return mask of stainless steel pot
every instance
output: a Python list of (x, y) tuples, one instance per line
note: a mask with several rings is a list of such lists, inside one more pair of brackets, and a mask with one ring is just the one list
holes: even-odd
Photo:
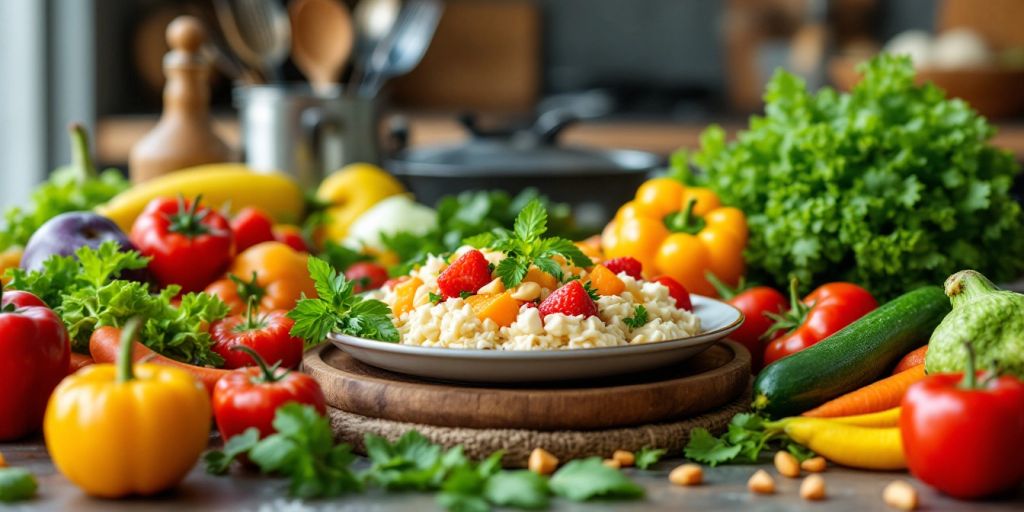
[(464, 144), (404, 149), (387, 162), (386, 167), (402, 180), (421, 202), (432, 205), (442, 196), (468, 190), (501, 189), (514, 194), (532, 186), (553, 200), (570, 204), (579, 226), (592, 231), (599, 230), (614, 214), (619, 206), (628, 201), (650, 173), (664, 163), (658, 155), (632, 150), (606, 150), (582, 147), (560, 146), (557, 142), (558, 135), (564, 127), (575, 121), (574, 117), (556, 114), (540, 117), (533, 126), (524, 130), (484, 131), (469, 116), (461, 119), (473, 137)]
[(235, 103), (240, 112), (242, 143), (246, 164), (257, 171), (281, 171), (292, 175), (305, 187), (316, 187), (323, 177), (349, 163), (358, 162), (380, 163), (378, 139), (379, 113), (377, 104), (373, 99), (344, 95), (340, 88), (314, 92), (309, 86), (297, 85), (263, 85), (239, 87), (234, 90)]

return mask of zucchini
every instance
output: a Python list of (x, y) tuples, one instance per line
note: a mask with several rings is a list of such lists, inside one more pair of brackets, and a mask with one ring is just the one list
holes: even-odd
[(753, 407), (773, 418), (800, 414), (832, 399), (871, 383), (890, 371), (902, 356), (927, 342), (932, 332), (951, 309), (949, 300), (940, 287), (928, 286), (907, 293), (878, 308), (838, 332), (810, 347), (781, 359), (764, 368), (754, 383)]

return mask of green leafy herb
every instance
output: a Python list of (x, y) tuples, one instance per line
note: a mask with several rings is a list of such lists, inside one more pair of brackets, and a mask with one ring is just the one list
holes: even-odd
[(38, 487), (34, 475), (28, 471), (22, 468), (0, 468), (0, 502), (6, 503), (20, 501), (29, 499), (35, 496)]
[(622, 472), (604, 465), (600, 457), (590, 457), (571, 461), (556, 471), (549, 482), (550, 488), (555, 494), (574, 501), (583, 501), (596, 498), (638, 498), (644, 496), (644, 488), (627, 478)]
[(250, 451), (260, 441), (260, 433), (258, 429), (254, 427), (250, 427), (243, 432), (232, 437), (224, 444), (223, 450), (209, 450), (203, 457), (207, 473), (215, 475), (221, 475), (226, 474), (230, 467), (230, 465), (237, 457)]
[(466, 464), (468, 460), (465, 456), (461, 446), (445, 451), (438, 445), (431, 443), (417, 431), (409, 431), (393, 444), (381, 437), (372, 435), (365, 436), (364, 443), (372, 465), (367, 474), (368, 480), (389, 489), (404, 489), (427, 490), (438, 489), (453, 469)]
[(658, 462), (667, 451), (664, 449), (655, 449), (645, 446), (636, 452), (634, 465), (641, 470), (646, 470)]
[(648, 313), (646, 309), (643, 305), (637, 305), (632, 316), (623, 319), (623, 323), (632, 328), (639, 328), (646, 324), (648, 320)]
[(108, 201), (119, 193), (129, 188), (130, 184), (117, 169), (108, 169), (98, 174), (89, 155), (85, 131), (79, 127), (71, 127), (73, 161), (72, 165), (56, 169), (50, 176), (49, 180), (41, 185), (32, 193), (30, 204), (27, 208), (13, 207), (6, 210), (3, 215), (3, 221), (0, 225), (0, 250), (5, 250), (13, 246), (24, 246), (34, 232), (48, 220), (62, 213), (89, 210)]
[(302, 498), (332, 497), (361, 490), (363, 485), (349, 467), (356, 459), (348, 444), (334, 444), (332, 431), (328, 420), (322, 416), (311, 406), (291, 402), (277, 409), (273, 423), (276, 432), (255, 444), (248, 452), (249, 458), (265, 472), (281, 474), (290, 477), (290, 495)]
[(730, 423), (727, 432), (717, 439), (704, 428), (691, 429), (690, 439), (684, 451), (686, 457), (695, 461), (715, 466), (722, 463), (743, 462), (757, 462), (762, 451), (768, 448), (786, 449), (800, 458), (802, 455), (813, 456), (812, 452), (792, 442), (783, 432), (782, 424), (777, 422), (767, 422), (760, 415), (749, 413), (736, 414)]
[(428, 298), (431, 303), (436, 305), (437, 304), (443, 301), (443, 297), (440, 295), (431, 292), (428, 293)]
[(294, 309), (287, 314), (295, 321), (291, 334), (306, 340), (307, 344), (321, 343), (330, 331), (371, 339), (396, 343), (400, 338), (397, 329), (392, 322), (390, 308), (381, 301), (364, 298), (353, 292), (353, 283), (331, 267), (328, 262), (311, 256), (308, 260), (308, 270), (317, 290), (318, 298), (304, 298), (298, 301)]
[(542, 238), (547, 230), (547, 213), (539, 201), (533, 200), (526, 205), (516, 218), (512, 232), (502, 230), (481, 234), (466, 240), (465, 243), (478, 247), (486, 247), (506, 253), (507, 257), (498, 264), (495, 272), (501, 279), (506, 288), (517, 286), (525, 277), (532, 265), (562, 281), (563, 273), (560, 264), (552, 258), (560, 256), (580, 267), (587, 267), (594, 263), (570, 240), (558, 237)]
[(501, 470), (501, 460), (504, 452), (499, 451), (494, 453), (479, 464), (474, 464), (468, 461), (460, 465), (453, 467), (441, 486), (437, 499), (439, 505), (450, 511), (490, 511), (490, 506), (485, 495), (485, 489), (489, 480)]
[(549, 502), (549, 492), (547, 480), (536, 473), (526, 470), (498, 472), (488, 479), (484, 488), (484, 495), (490, 503), (496, 505), (524, 509), (542, 509), (547, 507)]
[[(673, 159), (677, 176), (716, 190), (724, 202), (746, 212), (751, 235), (745, 255), (754, 280), (785, 286), (792, 276), (807, 284), (835, 281), (857, 282), (883, 300), (923, 285), (941, 283), (945, 277), (963, 268), (974, 268), (999, 281), (1012, 281), (1024, 273), (1024, 216), (1010, 189), (1021, 169), (1011, 153), (990, 145), (996, 130), (961, 99), (949, 99), (933, 84), (916, 85), (910, 58), (882, 54), (858, 67), (864, 78), (846, 95), (825, 87), (812, 94), (799, 77), (778, 70), (767, 86), (765, 116), (751, 118), (749, 129), (728, 143), (725, 131), (715, 126), (702, 133), (700, 150), (691, 157), (683, 154)], [(703, 172), (690, 173), (691, 162)]]

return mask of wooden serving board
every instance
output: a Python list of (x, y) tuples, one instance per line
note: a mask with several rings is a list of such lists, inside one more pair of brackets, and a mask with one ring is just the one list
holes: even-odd
[(534, 386), (483, 386), (425, 380), (389, 372), (359, 362), (330, 344), (310, 349), (304, 356), (303, 369), (321, 384), (329, 405), (344, 411), (372, 418), (445, 427), (530, 429), (535, 430), (590, 430), (650, 424), (695, 416), (728, 403), (747, 390), (750, 376), (750, 355), (743, 347), (731, 341), (721, 341), (681, 365), (642, 374), (603, 379)]

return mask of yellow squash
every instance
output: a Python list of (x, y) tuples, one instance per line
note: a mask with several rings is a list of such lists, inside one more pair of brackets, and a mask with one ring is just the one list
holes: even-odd
[(302, 219), (305, 206), (305, 196), (300, 186), (288, 176), (280, 173), (258, 173), (239, 163), (218, 163), (199, 166), (163, 175), (134, 186), (113, 198), (107, 203), (96, 208), (96, 212), (111, 219), (125, 231), (129, 231), (135, 219), (152, 199), (159, 197), (175, 197), (180, 194), (190, 198), (202, 193), (204, 204), (218, 210), (226, 206), (235, 211), (247, 206), (255, 206), (264, 210), (279, 223), (298, 224)]
[(90, 495), (109, 498), (160, 493), (177, 485), (192, 468), (207, 445), (210, 430), (211, 408), (207, 392), (188, 372), (175, 368), (150, 364), (131, 365), (131, 347), (139, 322), (133, 319), (124, 327), (118, 364), (91, 365), (65, 378), (50, 397), (44, 420), (45, 443), (55, 465), (62, 474)]
[(811, 449), (828, 460), (849, 467), (872, 470), (894, 470), (906, 468), (906, 462), (903, 452), (901, 435), (898, 427), (877, 428), (852, 425), (816, 418), (795, 418), (785, 423), (784, 431), (794, 441)]
[(387, 172), (371, 164), (355, 163), (347, 166), (327, 177), (317, 191), (317, 199), (327, 204), (327, 222), (325, 228), (325, 234), (328, 240), (341, 241), (347, 236), (349, 227), (359, 216), (382, 199), (406, 192), (399, 181)]

